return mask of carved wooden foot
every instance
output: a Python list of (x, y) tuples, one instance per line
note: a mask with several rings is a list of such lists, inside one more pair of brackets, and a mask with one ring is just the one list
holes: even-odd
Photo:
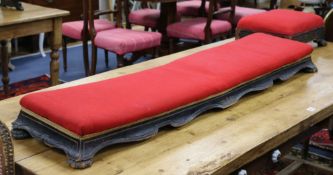
[(321, 40), (314, 40), (314, 42), (318, 44), (318, 47), (324, 47), (328, 44), (327, 43), (324, 39), (319, 39)]
[(313, 64), (308, 64), (308, 67), (302, 69), (302, 72), (309, 73), (314, 73), (318, 72), (318, 68)]
[(73, 168), (78, 169), (82, 169), (90, 167), (92, 165), (93, 161), (92, 159), (84, 160), (82, 160), (78, 161), (70, 157), (68, 159), (68, 164)]
[(16, 139), (24, 139), (29, 138), (31, 137), (29, 133), (26, 131), (21, 129), (17, 129), (13, 128), (11, 132), (13, 137)]

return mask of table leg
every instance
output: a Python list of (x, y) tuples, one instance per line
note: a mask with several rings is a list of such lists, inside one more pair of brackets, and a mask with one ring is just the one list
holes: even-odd
[(159, 32), (161, 32), (163, 36), (163, 38), (166, 38), (167, 34), (166, 29), (168, 24), (169, 24), (173, 23), (177, 21), (177, 10), (176, 3), (178, 2), (174, 1), (176, 2), (161, 3), (161, 7), (160, 18), (159, 22), (158, 27)]
[(7, 45), (7, 40), (2, 40), (1, 43), (2, 51), (1, 49), (2, 55), (1, 54), (2, 68), (2, 79), (4, 91), (7, 96), (9, 93), (9, 80), (8, 71), (9, 71), (8, 67), (9, 61)]
[(53, 27), (53, 31), (51, 34), (51, 42), (52, 40), (51, 49), (51, 58), (50, 67), (51, 81), (51, 85), (57, 85), (59, 82), (59, 48), (61, 47), (62, 37), (61, 28), (62, 20), (61, 18), (57, 18), (52, 22), (54, 23)]

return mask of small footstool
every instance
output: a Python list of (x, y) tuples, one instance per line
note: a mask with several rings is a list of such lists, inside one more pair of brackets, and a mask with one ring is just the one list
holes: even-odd
[(326, 45), (324, 38), (324, 21), (320, 16), (313, 14), (296, 11), (290, 10), (278, 9), (245, 17), (240, 20), (237, 26), (236, 33), (236, 38), (240, 38), (249, 35), (249, 34), (259, 32), (266, 33), (303, 42), (316, 41), (320, 47)]

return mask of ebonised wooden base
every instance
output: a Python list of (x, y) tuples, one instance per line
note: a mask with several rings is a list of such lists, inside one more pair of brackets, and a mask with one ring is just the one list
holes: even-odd
[(87, 139), (80, 139), (69, 136), (49, 125), (22, 111), (20, 113), (16, 121), (13, 122), (13, 127), (12, 134), (15, 139), (24, 139), (31, 136), (43, 142), (48, 146), (57, 148), (64, 151), (68, 158), (68, 162), (72, 168), (85, 168), (91, 166), (95, 154), (102, 149), (113, 144), (138, 141), (144, 140), (154, 136), (158, 133), (159, 129), (165, 126), (179, 127), (188, 123), (201, 114), (211, 109), (217, 108), (224, 109), (236, 103), (241, 97), (250, 92), (263, 90), (273, 86), (275, 80), (280, 80), (284, 81), (290, 78), (299, 71), (310, 72), (316, 72), (317, 68), (312, 62), (310, 57), (298, 61), (298, 62), (284, 67), (278, 70), (254, 80), (246, 83), (218, 96), (209, 99), (183, 108), (149, 120), (131, 126), (106, 133)]
[[(324, 27), (321, 27), (314, 30), (296, 35), (292, 36), (277, 34), (269, 33), (269, 34), (280, 37), (285, 38), (286, 38), (302, 42), (308, 42), (313, 41), (319, 44), (317, 45), (320, 46), (326, 46), (325, 35), (325, 31)], [(236, 38), (238, 39), (257, 32), (246, 30), (237, 29), (236, 34)]]

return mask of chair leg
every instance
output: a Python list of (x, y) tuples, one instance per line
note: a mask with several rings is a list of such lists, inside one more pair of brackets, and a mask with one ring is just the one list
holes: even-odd
[(63, 66), (64, 72), (67, 72), (67, 40), (64, 36), (62, 44), (63, 62)]
[[(89, 74), (89, 57), (88, 53), (89, 55), (88, 50), (88, 41), (86, 40), (81, 41), (83, 42), (83, 59), (84, 63), (85, 75), (88, 76)], [(93, 48), (92, 50), (94, 50)], [(96, 54), (97, 56), (97, 53)]]
[(118, 55), (117, 53), (117, 68), (120, 68), (125, 66), (124, 63), (124, 56), (122, 55)]
[(173, 43), (174, 45), (174, 40), (171, 38), (169, 38), (169, 54), (172, 54), (174, 52), (174, 48)]
[(159, 57), (159, 47), (155, 47), (154, 49), (153, 47), (153, 53), (152, 58), (156, 58)]
[(90, 71), (90, 75), (92, 75), (96, 74), (97, 58), (97, 48), (94, 44), (93, 42), (92, 44), (92, 61)]
[(108, 50), (104, 49), (105, 61), (106, 68), (110, 67), (109, 66), (108, 52)]

